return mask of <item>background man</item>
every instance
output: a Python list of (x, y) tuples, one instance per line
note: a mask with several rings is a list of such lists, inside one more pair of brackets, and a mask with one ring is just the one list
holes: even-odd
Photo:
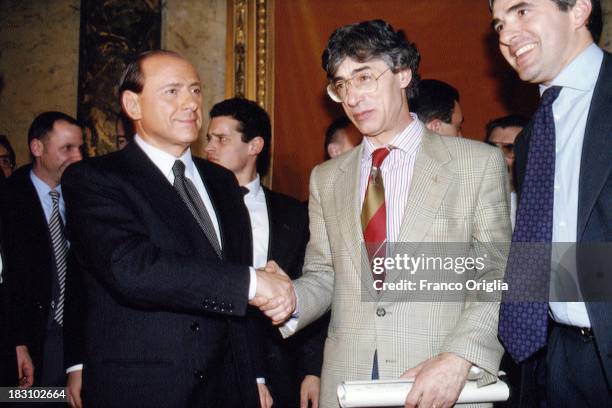
[(284, 279), (286, 288), (290, 287), (288, 278), (249, 269), (250, 237), (241, 232), (249, 220), (235, 177), (222, 167), (191, 157), (190, 145), (197, 139), (201, 124), (201, 82), (193, 66), (178, 54), (166, 51), (153, 51), (142, 55), (127, 67), (120, 86), (122, 107), (134, 122), (137, 135), (126, 149), (82, 163), (64, 173), (63, 183), (76, 254), (88, 272), (84, 277), (87, 294), (86, 344), (83, 377), (83, 401), (85, 406), (116, 407), (175, 407), (198, 406), (259, 407), (252, 365), (247, 343), (248, 335), (244, 318), (248, 298), (272, 296), (269, 280)]
[(0, 135), (0, 168), (5, 178), (10, 177), (15, 167), (16, 163), (16, 158), (14, 150), (11, 145), (6, 135)]
[(485, 142), (501, 149), (505, 159), (508, 171), (508, 175), (510, 194), (510, 214), (512, 226), (514, 229), (516, 215), (517, 201), (513, 177), (514, 165), (514, 141), (518, 135), (526, 125), (528, 120), (520, 115), (510, 115), (491, 120), (486, 126), (486, 135)]
[(362, 137), (346, 116), (341, 116), (333, 121), (326, 130), (324, 145), (325, 155), (325, 159), (334, 158), (358, 145), (361, 141)]
[(66, 278), (71, 272), (67, 260), (69, 244), (64, 228), (66, 218), (63, 189), (60, 181), (63, 173), (69, 165), (82, 159), (81, 148), (83, 141), (82, 130), (75, 119), (61, 112), (44, 112), (35, 118), (28, 131), (28, 141), (33, 163), (19, 168), (7, 181), (6, 201), (3, 206), (3, 218), (6, 223), (5, 238), (7, 282), (10, 295), (9, 306), (11, 323), (9, 327), (16, 348), (19, 379), (22, 386), (62, 386), (66, 384), (63, 334)]
[[(295, 323), (298, 331), (331, 308), (331, 320), (325, 347), (321, 394), (321, 407), (338, 407), (336, 389), (340, 381), (377, 378), (415, 377), (415, 383), (406, 401), (406, 407), (450, 407), (455, 403), (472, 364), (486, 371), (480, 383), (494, 381), (502, 354), (496, 331), (497, 303), (476, 301), (469, 304), (428, 301), (412, 302), (409, 294), (403, 302), (378, 301), (378, 297), (363, 299), (362, 285), (372, 286), (369, 261), (361, 256), (364, 244), (381, 244), (387, 242), (501, 242), (509, 240), (510, 228), (506, 199), (505, 168), (500, 151), (484, 144), (458, 138), (444, 138), (427, 130), (414, 114), (409, 113), (406, 89), (410, 95), (418, 82), (419, 55), (416, 47), (384, 21), (374, 20), (339, 28), (331, 36), (323, 56), (323, 66), (329, 78), (328, 93), (333, 100), (341, 103), (347, 115), (364, 136), (362, 145), (338, 159), (325, 162), (314, 169), (311, 175), (309, 209), (311, 238), (307, 247), (303, 277), (294, 282), (299, 303), (296, 317), (282, 327), (283, 334), (290, 334)], [(494, 249), (490, 251), (491, 262), (476, 279), (499, 279), (503, 273), (504, 257)], [(295, 299), (278, 304), (262, 305), (262, 309), (278, 323), (286, 316)]]
[[(537, 405), (536, 397), (543, 396), (551, 407), (612, 406), (612, 307), (610, 301), (609, 260), (581, 259), (581, 252), (590, 248), (585, 242), (612, 242), (612, 154), (612, 56), (594, 45), (601, 28), (600, 2), (593, 0), (491, 0), (494, 30), (498, 33), (501, 53), (523, 81), (539, 84), (542, 97), (538, 110), (515, 144), (515, 170), (519, 204), (513, 242), (553, 243), (553, 251), (514, 270), (511, 257), (507, 274), (510, 291), (521, 292), (524, 287), (540, 281), (546, 290), (550, 279), (553, 289), (559, 282), (556, 273), (551, 276), (551, 269), (556, 272), (555, 261), (567, 255), (558, 243), (578, 242), (574, 283), (585, 301), (575, 296), (568, 302), (504, 302), (500, 311), (500, 337), (509, 353), (524, 366), (522, 406)], [(546, 388), (533, 377), (538, 372), (545, 373)], [(604, 296), (593, 300), (592, 291), (604, 289)]]
[[(303, 264), (305, 247), (308, 240), (308, 216), (306, 207), (296, 199), (270, 190), (261, 184), (261, 176), (267, 174), (270, 161), (271, 126), (268, 114), (256, 102), (234, 97), (214, 105), (210, 113), (210, 122), (207, 135), (208, 143), (205, 149), (209, 160), (227, 168), (234, 173), (245, 194), (244, 200), (250, 216), (253, 247), (253, 266), (262, 267), (272, 258), (295, 280), (300, 276)], [(307, 330), (288, 340), (283, 340), (278, 332), (263, 315), (257, 313), (255, 317), (260, 319), (265, 329), (264, 347), (261, 351), (268, 367), (265, 373), (266, 383), (270, 388), (275, 407), (296, 407), (300, 406), (307, 408), (309, 400), (314, 406), (318, 405), (323, 346), (328, 319), (314, 324)]]
[(464, 119), (459, 100), (459, 93), (454, 87), (445, 82), (433, 79), (420, 80), (417, 96), (410, 99), (409, 104), (411, 109), (425, 125), (431, 131), (441, 135), (462, 137), (462, 126)]

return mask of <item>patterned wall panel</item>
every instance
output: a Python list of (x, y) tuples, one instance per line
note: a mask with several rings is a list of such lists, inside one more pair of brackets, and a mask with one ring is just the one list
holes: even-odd
[(127, 61), (145, 50), (160, 48), (161, 30), (161, 0), (140, 0), (134, 1), (108, 0), (104, 1), (94, 0), (81, 0), (81, 26), (79, 64), (78, 117), (86, 126), (86, 138), (90, 155), (100, 155), (115, 150), (115, 140), (117, 115), (120, 111), (120, 105), (117, 93), (118, 83)]

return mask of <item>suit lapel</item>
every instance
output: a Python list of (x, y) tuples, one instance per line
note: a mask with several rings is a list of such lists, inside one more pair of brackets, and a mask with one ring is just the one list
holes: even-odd
[(345, 160), (339, 167), (339, 174), (334, 184), (336, 192), (335, 197), (336, 214), (338, 215), (339, 229), (352, 262), (362, 281), (362, 287), (368, 288), (368, 292), (375, 296), (376, 294), (372, 287), (372, 280), (371, 273), (365, 271), (371, 271), (366, 252), (360, 218), (361, 208), (360, 187), (361, 159), (363, 152), (363, 142), (360, 147), (350, 152)]
[[(448, 150), (440, 136), (424, 129), (421, 148), (417, 154), (412, 177), (408, 199), (405, 206), (404, 213), (397, 241), (400, 245), (397, 251), (410, 255), (415, 253), (431, 227), (441, 205), (452, 180), (452, 174), (445, 165), (452, 159)], [(400, 276), (400, 271), (394, 270), (389, 275), (389, 282), (396, 281)]]
[[(219, 177), (218, 171), (227, 172), (230, 178), (236, 180), (232, 174), (216, 165), (199, 158), (193, 157), (194, 161), (210, 199), (216, 215), (220, 231), (223, 259), (251, 266), (253, 260), (252, 249), (252, 236), (250, 223), (246, 227), (249, 233), (245, 234), (245, 225), (240, 222), (243, 220), (250, 220), (248, 212), (242, 194), (238, 188), (238, 184), (231, 185), (229, 178)], [(212, 248), (210, 242), (206, 239), (207, 244)], [(218, 168), (213, 172), (213, 166)]]
[(612, 76), (612, 55), (605, 53), (603, 62), (593, 96), (586, 126), (582, 151), (579, 186), (577, 242), (581, 240), (590, 214), (601, 191), (612, 170), (612, 162), (609, 155), (612, 150), (612, 122), (609, 117), (612, 110), (612, 84), (610, 80)]
[(130, 143), (123, 151), (124, 162), (127, 169), (124, 173), (130, 180), (132, 185), (148, 198), (149, 203), (159, 215), (160, 219), (165, 220), (183, 247), (192, 247), (194, 242), (204, 241), (210, 245), (200, 228), (188, 209), (167, 179), (143, 151), (134, 143)]
[(281, 218), (284, 217), (284, 213), (281, 208), (276, 208), (272, 192), (266, 188), (262, 186), (265, 196), (268, 219), (269, 229), (268, 251), (267, 256), (267, 260), (275, 260), (281, 267), (285, 266), (283, 256), (285, 252), (281, 247), (288, 241), (284, 238), (287, 231), (287, 226)]

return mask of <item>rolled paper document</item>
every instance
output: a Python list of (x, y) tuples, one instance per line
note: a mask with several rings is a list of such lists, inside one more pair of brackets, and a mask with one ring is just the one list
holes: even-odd
[[(340, 405), (343, 408), (376, 407), (392, 407), (403, 406), (407, 395), (413, 385), (413, 380), (407, 379), (391, 380), (351, 381), (342, 382), (338, 387), (337, 392)], [(498, 380), (497, 382), (482, 387), (478, 387), (476, 381), (467, 381), (465, 386), (458, 399), (457, 403), (484, 403), (500, 401), (506, 401), (509, 397), (509, 387), (505, 382)]]

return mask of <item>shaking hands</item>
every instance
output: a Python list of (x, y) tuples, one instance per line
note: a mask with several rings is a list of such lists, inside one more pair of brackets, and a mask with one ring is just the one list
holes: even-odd
[(294, 311), (296, 307), (296, 296), (291, 280), (283, 270), (273, 261), (269, 261), (266, 266), (256, 270), (257, 282), (256, 295), (249, 303), (254, 306), (259, 308), (263, 313), (271, 319), (273, 324), (278, 325), (286, 321)]

